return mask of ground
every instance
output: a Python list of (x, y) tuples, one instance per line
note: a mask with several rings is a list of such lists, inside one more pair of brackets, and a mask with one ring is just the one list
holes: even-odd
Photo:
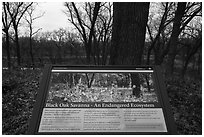
[[(37, 91), (39, 90), (39, 82), (42, 76), (42, 72), (39, 68), (34, 70), (14, 70), (10, 72), (6, 70), (2, 70), (2, 135), (13, 135), (26, 134), (28, 127), (28, 123), (32, 113), (34, 103), (35, 103)], [(178, 78), (172, 79), (166, 79), (167, 90), (171, 107), (172, 108), (178, 134), (191, 134), (198, 135), (196, 134), (202, 135), (202, 105), (201, 86), (201, 82), (190, 79), (186, 80), (182, 80)]]

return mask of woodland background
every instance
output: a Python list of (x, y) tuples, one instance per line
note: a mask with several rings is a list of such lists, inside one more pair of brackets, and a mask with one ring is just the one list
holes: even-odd
[[(25, 134), (28, 127), (28, 121), (31, 116), (37, 93), (42, 75), (42, 71), (45, 64), (87, 65), (161, 65), (169, 98), (177, 128), (178, 134), (202, 134), (202, 75), (202, 2), (172, 2), (150, 3), (111, 3), (107, 2), (63, 3), (66, 8), (64, 12), (67, 16), (67, 21), (73, 25), (74, 30), (69, 30), (63, 27), (55, 31), (42, 32), (40, 28), (35, 28), (34, 25), (38, 18), (42, 17), (43, 13), (38, 15), (34, 14), (38, 4), (31, 2), (27, 3), (21, 2), (3, 2), (2, 5), (2, 134)], [(22, 34), (20, 30), (26, 30)]]

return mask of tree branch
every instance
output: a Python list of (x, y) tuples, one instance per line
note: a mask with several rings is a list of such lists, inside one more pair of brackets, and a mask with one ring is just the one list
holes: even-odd
[(84, 26), (82, 24), (81, 18), (75, 5), (73, 1), (72, 4), (72, 5), (77, 16), (77, 19), (82, 30), (83, 34), (84, 41), (87, 42), (86, 34)]

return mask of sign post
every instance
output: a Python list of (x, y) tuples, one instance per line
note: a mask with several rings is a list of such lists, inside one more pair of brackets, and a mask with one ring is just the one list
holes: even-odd
[[(167, 95), (160, 71), (160, 68), (156, 66), (139, 66), (77, 66), (54, 66), (48, 65), (45, 69), (38, 94), (37, 99), (29, 126), (28, 134), (89, 134), (176, 134), (176, 130), (169, 104)], [(137, 91), (137, 97), (132, 93)]]

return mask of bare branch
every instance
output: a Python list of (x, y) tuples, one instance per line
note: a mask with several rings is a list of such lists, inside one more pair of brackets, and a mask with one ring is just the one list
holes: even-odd
[[(27, 10), (33, 3), (32, 1), (30, 4), (26, 6), (24, 10), (22, 12), (20, 16), (17, 20), (17, 23), (18, 25), (22, 17)], [(23, 3), (22, 2), (22, 4), (23, 4)], [(19, 9), (19, 8), (18, 7), (18, 9)]]
[(85, 35), (86, 35), (85, 29), (83, 25), (82, 24), (81, 18), (76, 7), (74, 2), (72, 2), (72, 5), (77, 16), (77, 19), (80, 26), (82, 30), (83, 34), (84, 41), (87, 42), (87, 39)]
[(32, 35), (33, 36), (39, 32), (39, 31), (43, 29), (41, 28), (37, 29), (34, 33), (33, 31)]

